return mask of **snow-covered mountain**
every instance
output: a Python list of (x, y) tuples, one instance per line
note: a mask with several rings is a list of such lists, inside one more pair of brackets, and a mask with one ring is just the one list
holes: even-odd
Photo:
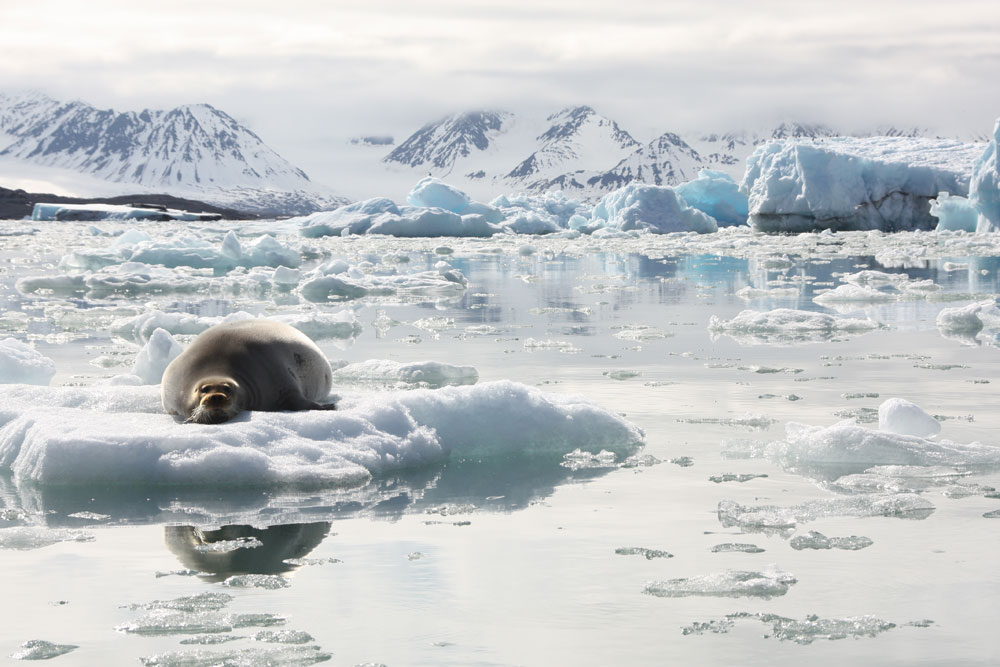
[(347, 200), (317, 183), (265, 145), (257, 135), (221, 110), (206, 104), (187, 105), (168, 110), (144, 110), (140, 112), (120, 112), (98, 109), (82, 102), (59, 102), (37, 93), (18, 95), (0, 94), (0, 155), (8, 164), (20, 161), (76, 172), (111, 182), (137, 186), (150, 192), (162, 192), (267, 214), (299, 214), (336, 206)]
[(513, 115), (502, 111), (469, 111), (452, 115), (438, 121), (426, 124), (397, 147), (382, 160), (387, 163), (395, 163), (411, 167), (450, 171), (460, 159), (488, 149), (495, 138), (505, 132)]

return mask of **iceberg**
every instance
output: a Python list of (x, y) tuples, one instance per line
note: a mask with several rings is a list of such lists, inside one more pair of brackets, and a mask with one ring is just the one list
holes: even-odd
[(720, 227), (729, 226), (746, 225), (749, 212), (749, 201), (747, 195), (739, 190), (739, 186), (733, 178), (724, 172), (702, 168), (697, 179), (674, 186), (674, 190), (681, 196), (687, 204), (705, 213), (715, 219)]
[(1000, 231), (1000, 150), (998, 146), (1000, 142), (1000, 118), (994, 126), (993, 135), (986, 150), (977, 161), (973, 169), (970, 188), (969, 199), (971, 204), (978, 214), (977, 227), (977, 232), (991, 232)]
[(690, 206), (670, 187), (632, 183), (603, 197), (599, 204), (594, 207), (591, 218), (595, 223), (599, 218), (608, 226), (619, 231), (643, 230), (655, 233), (687, 232), (710, 233), (719, 230), (714, 218), (699, 210)]
[(962, 231), (973, 232), (977, 231), (978, 216), (977, 212), (968, 198), (956, 195), (950, 195), (946, 192), (941, 192), (936, 199), (930, 200), (930, 215), (939, 219), (935, 230), (942, 231)]
[(947, 140), (889, 137), (852, 138), (837, 137), (820, 140), (791, 139), (771, 142), (757, 148), (750, 158), (739, 190), (749, 197), (749, 222), (754, 229), (766, 232), (789, 232), (869, 230), (893, 231), (934, 229), (939, 222), (930, 213), (929, 201), (942, 193), (963, 196), (969, 193), (969, 175), (982, 146)]
[(366, 233), (376, 218), (385, 213), (399, 215), (399, 208), (392, 200), (384, 197), (378, 197), (346, 205), (331, 211), (322, 211), (306, 216), (291, 218), (289, 222), (300, 225), (299, 234), (305, 237), (310, 238), (348, 234), (358, 235)]
[(415, 207), (438, 208), (458, 214), (463, 214), (471, 203), (471, 197), (465, 192), (434, 177), (428, 176), (417, 183), (407, 197), (407, 201)]
[(406, 207), (397, 214), (385, 213), (375, 219), (366, 234), (381, 234), (399, 237), (490, 237), (503, 231), (500, 227), (491, 223), (481, 214), (460, 215), (440, 207), (417, 208)]
[(882, 324), (868, 319), (851, 319), (818, 312), (782, 308), (766, 311), (744, 310), (731, 320), (724, 320), (715, 315), (711, 316), (708, 327), (713, 337), (723, 334), (730, 336), (742, 344), (758, 344), (802, 342), (820, 342), (829, 339), (838, 334), (855, 333), (863, 333), (880, 328)]

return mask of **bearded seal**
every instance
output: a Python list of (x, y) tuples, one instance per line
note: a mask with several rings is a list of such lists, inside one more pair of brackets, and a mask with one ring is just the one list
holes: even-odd
[(253, 319), (215, 325), (202, 333), (165, 369), (162, 382), (162, 404), (167, 413), (181, 417), (187, 423), (217, 424), (231, 419), (244, 410), (273, 411), (332, 410), (336, 405), (318, 403), (328, 396), (332, 383), (332, 372), (329, 362), (313, 341), (302, 332), (284, 323), (263, 319)]

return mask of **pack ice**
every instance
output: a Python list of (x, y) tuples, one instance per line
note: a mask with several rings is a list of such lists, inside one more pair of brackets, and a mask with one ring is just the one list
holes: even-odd
[(934, 229), (939, 221), (931, 215), (929, 202), (941, 193), (963, 196), (969, 194), (970, 174), (983, 149), (982, 145), (947, 140), (889, 137), (852, 138), (838, 137), (820, 140), (793, 139), (771, 142), (760, 147), (750, 156), (740, 190), (749, 197), (749, 222), (754, 229), (767, 232), (788, 232), (870, 230), (893, 231)]

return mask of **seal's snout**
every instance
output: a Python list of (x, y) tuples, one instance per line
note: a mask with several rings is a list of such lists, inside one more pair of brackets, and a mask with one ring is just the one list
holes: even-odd
[(229, 397), (223, 393), (212, 393), (205, 396), (201, 399), (201, 405), (207, 408), (222, 408), (228, 403)]

